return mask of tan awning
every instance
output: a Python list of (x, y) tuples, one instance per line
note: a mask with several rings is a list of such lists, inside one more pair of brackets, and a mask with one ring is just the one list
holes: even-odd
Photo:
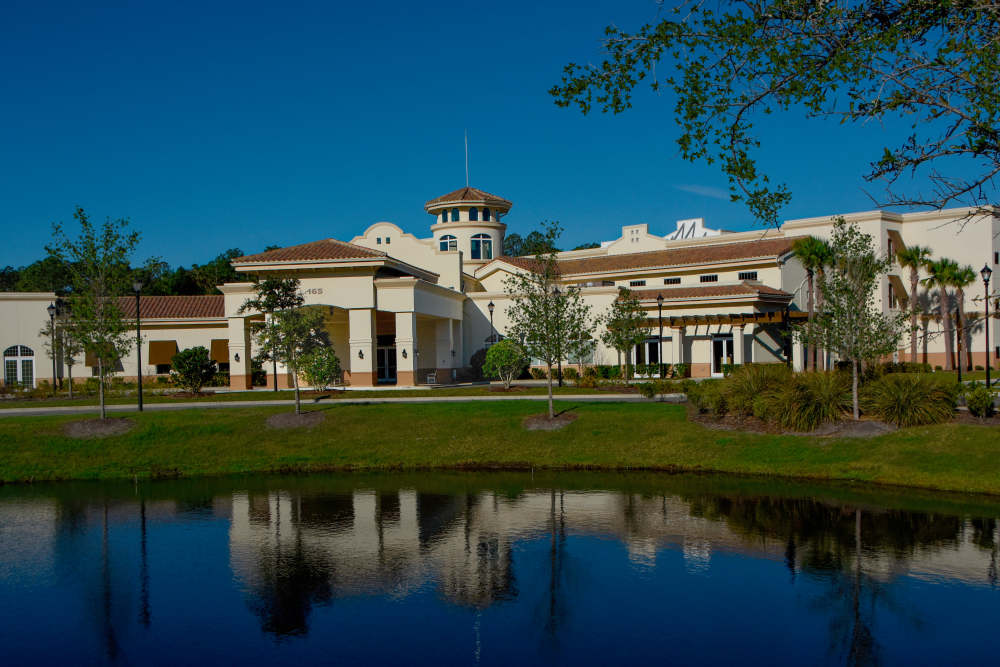
[(85, 354), (85, 365), (89, 367), (97, 367), (98, 363), (97, 356), (91, 351), (87, 350)]
[(178, 350), (177, 342), (173, 340), (167, 341), (150, 341), (148, 346), (147, 363), (151, 365), (171, 364), (172, 357), (177, 354)]
[(218, 363), (229, 363), (229, 356), (228, 339), (211, 339), (211, 359)]

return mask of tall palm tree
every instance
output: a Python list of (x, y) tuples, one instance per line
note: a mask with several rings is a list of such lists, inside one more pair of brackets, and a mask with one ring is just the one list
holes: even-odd
[(955, 289), (958, 317), (957, 329), (959, 345), (958, 364), (962, 364), (961, 353), (964, 348), (966, 359), (966, 369), (972, 371), (971, 337), (966, 327), (966, 320), (964, 308), (964, 289), (977, 281), (978, 275), (971, 266), (962, 266), (953, 271), (951, 284)]
[[(827, 267), (833, 267), (835, 259), (833, 250), (827, 241), (821, 239), (821, 245), (817, 247), (816, 286), (815, 292), (816, 304), (816, 309), (818, 313), (822, 314), (824, 309), (824, 297), (822, 287), (825, 283), (825, 272)], [(813, 365), (815, 369), (821, 366), (823, 370), (826, 370), (826, 360), (824, 351), (817, 347), (813, 352)], [(817, 366), (817, 356), (820, 357), (821, 363)]]
[[(828, 253), (828, 247), (825, 241), (812, 236), (807, 236), (795, 240), (791, 250), (800, 261), (806, 271), (807, 279), (807, 309), (808, 313), (807, 328), (811, 333), (815, 312), (814, 296), (815, 292), (815, 276), (817, 269), (821, 268)], [(816, 370), (816, 350), (815, 345), (807, 345), (804, 366), (806, 370), (810, 370), (810, 350), (812, 353), (812, 370)]]
[(919, 270), (924, 267), (930, 260), (932, 253), (930, 248), (915, 245), (904, 248), (897, 253), (897, 259), (902, 267), (910, 269), (910, 291), (908, 303), (911, 313), (910, 333), (911, 363), (917, 363), (917, 341), (919, 306), (917, 295), (919, 279)]
[(959, 268), (957, 263), (947, 258), (943, 258), (935, 261), (928, 262), (926, 266), (929, 276), (921, 282), (929, 289), (937, 288), (939, 292), (940, 309), (944, 332), (945, 341), (945, 370), (954, 370), (952, 330), (952, 322), (947, 288), (952, 284), (952, 276)]

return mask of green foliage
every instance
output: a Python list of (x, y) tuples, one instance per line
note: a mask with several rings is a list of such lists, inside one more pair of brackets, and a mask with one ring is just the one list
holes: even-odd
[(704, 380), (700, 382), (689, 380), (682, 383), (681, 387), (690, 403), (701, 413), (706, 413), (718, 416), (725, 415), (728, 409), (726, 395), (723, 390), (722, 380)]
[(341, 381), (342, 375), (341, 363), (332, 346), (322, 345), (304, 355), (300, 361), (301, 372), (307, 383), (317, 389), (323, 390)]
[(582, 388), (595, 389), (598, 385), (598, 373), (594, 366), (586, 366), (583, 370), (583, 372), (577, 383), (578, 387)]
[(994, 402), (994, 395), (985, 384), (977, 383), (965, 393), (965, 401), (970, 414), (979, 418), (984, 419), (990, 417), (995, 413)]
[[(727, 378), (725, 382), (727, 401), (730, 412), (741, 419), (752, 414), (759, 417), (755, 408), (755, 402), (759, 399), (767, 400), (782, 387), (789, 383), (792, 373), (785, 364), (748, 364), (740, 367)], [(762, 408), (759, 412), (765, 412)]]
[(485, 348), (481, 348), (472, 354), (470, 361), (470, 367), (474, 377), (478, 379), (484, 377), (484, 370), (483, 372), (487, 351)]
[(215, 361), (211, 359), (209, 351), (202, 345), (180, 351), (171, 358), (172, 369), (171, 376), (176, 384), (190, 392), (197, 393), (201, 391), (202, 387), (212, 381), (217, 372), (217, 366)]
[(532, 379), (539, 380), (546, 379), (547, 375), (545, 371), (539, 368), (535, 367), (531, 367), (529, 370)]
[(839, 421), (850, 411), (852, 403), (850, 377), (846, 374), (836, 371), (793, 374), (787, 383), (779, 387), (771, 396), (770, 405), (765, 409), (769, 419), (777, 423), (787, 430), (799, 432), (809, 432), (826, 423)]
[(673, 365), (672, 370), (672, 377), (677, 378), (686, 378), (690, 377), (690, 368), (689, 364), (685, 363), (678, 363)]
[[(512, 233), (505, 235), (502, 253), (506, 256), (531, 256), (542, 255), (559, 251), (555, 244), (556, 239), (549, 234), (547, 227), (541, 231), (535, 230), (523, 237), (516, 233)], [(543, 221), (543, 227), (552, 224)]]
[(517, 379), (523, 372), (529, 361), (523, 349), (510, 339), (504, 339), (493, 345), (486, 351), (484, 363), (482, 365), (482, 373), (489, 377), (501, 380), (505, 388), (509, 389), (513, 380)]
[(893, 373), (885, 375), (865, 385), (862, 404), (866, 414), (873, 415), (886, 422), (902, 427), (941, 423), (949, 420), (953, 417), (957, 396), (957, 385), (950, 381), (942, 381), (930, 375), (918, 374)]
[(563, 375), (564, 379), (574, 382), (578, 382), (580, 375), (577, 369), (572, 367), (563, 369)]
[(644, 341), (646, 336), (646, 312), (635, 295), (626, 288), (620, 288), (617, 298), (612, 302), (608, 308), (598, 319), (597, 323), (600, 339), (606, 346), (618, 352), (626, 360), (631, 349)]

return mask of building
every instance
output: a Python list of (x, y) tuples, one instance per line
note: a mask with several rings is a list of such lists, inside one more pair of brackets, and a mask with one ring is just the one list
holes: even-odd
[[(506, 219), (513, 206), (509, 200), (467, 186), (427, 202), (423, 210), (433, 218), (428, 237), (417, 237), (391, 222), (376, 222), (349, 241), (326, 239), (237, 258), (232, 264), (248, 281), (220, 285), (221, 296), (142, 298), (143, 375), (161, 375), (169, 371), (170, 357), (180, 349), (203, 344), (229, 372), (233, 389), (251, 389), (252, 325), (264, 315), (239, 311), (252, 292), (252, 276), (296, 276), (307, 304), (326, 308), (326, 330), (352, 386), (442, 384), (460, 377), (474, 353), (507, 330), (507, 277), (532, 268), (532, 258), (502, 256)], [(790, 321), (802, 317), (805, 304), (805, 272), (791, 251), (796, 236), (830, 236), (835, 216), (785, 221), (778, 229), (732, 232), (707, 228), (702, 219), (679, 220), (675, 230), (663, 236), (651, 233), (647, 224), (624, 224), (618, 237), (592, 249), (562, 252), (558, 258), (563, 283), (579, 287), (596, 315), (608, 308), (622, 286), (636, 292), (649, 313), (649, 337), (630, 354), (633, 364), (685, 363), (695, 377), (719, 375), (727, 363), (789, 362), (801, 368), (802, 352), (786, 335)], [(978, 213), (967, 208), (903, 214), (875, 211), (842, 216), (872, 236), (881, 251), (892, 254), (912, 243), (931, 247), (936, 255), (978, 268), (985, 262), (1000, 270), (1000, 211)], [(32, 385), (53, 375), (40, 334), (54, 294), (0, 294), (0, 349), (4, 349), (4, 383)], [(998, 327), (991, 327), (989, 345), (983, 331), (981, 286), (967, 288), (965, 310), (976, 323), (965, 333), (976, 364), (983, 365), (987, 350), (994, 366), (1000, 354)], [(936, 294), (918, 291), (926, 313), (919, 336), (921, 361), (944, 366), (944, 343)], [(877, 295), (884, 309), (905, 308), (910, 297), (908, 271), (895, 265)], [(596, 343), (591, 356), (566, 362), (617, 363), (617, 354)], [(126, 378), (137, 375), (134, 356), (117, 368)], [(95, 360), (86, 358), (73, 375), (90, 376)], [(122, 306), (131, 317), (135, 314), (134, 299), (123, 297)], [(289, 386), (288, 374), (278, 366), (277, 386)]]

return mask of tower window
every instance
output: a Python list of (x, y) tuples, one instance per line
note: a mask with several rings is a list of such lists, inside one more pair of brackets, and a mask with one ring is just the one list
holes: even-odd
[(738, 280), (754, 281), (758, 280), (758, 276), (757, 271), (746, 271), (738, 273)]
[(477, 234), (472, 237), (471, 244), (471, 259), (492, 259), (492, 240), (487, 234)]
[(707, 274), (699, 276), (700, 282), (705, 283), (718, 282), (718, 274)]
[(486, 221), (490, 221), (491, 219), (491, 213), (489, 208), (488, 208), (483, 207), (483, 220)]
[(673, 285), (681, 283), (681, 277), (669, 277), (663, 279), (663, 285)]
[(448, 222), (448, 211), (446, 210), (442, 212), (441, 217), (441, 222), (444, 223)]
[(632, 287), (641, 287), (646, 285), (646, 281), (644, 280), (633, 280), (629, 282), (629, 286)]
[(451, 221), (454, 222), (458, 222), (460, 219), (459, 209), (456, 207), (451, 209)]
[(381, 245), (382, 243), (382, 239), (381, 237), (377, 237), (376, 242), (377, 240), (377, 245)]
[(441, 251), (448, 251), (457, 250), (457, 240), (455, 236), (451, 235), (445, 235), (439, 238), (439, 247)]
[(469, 221), (478, 221), (478, 208), (472, 206), (469, 210)]

